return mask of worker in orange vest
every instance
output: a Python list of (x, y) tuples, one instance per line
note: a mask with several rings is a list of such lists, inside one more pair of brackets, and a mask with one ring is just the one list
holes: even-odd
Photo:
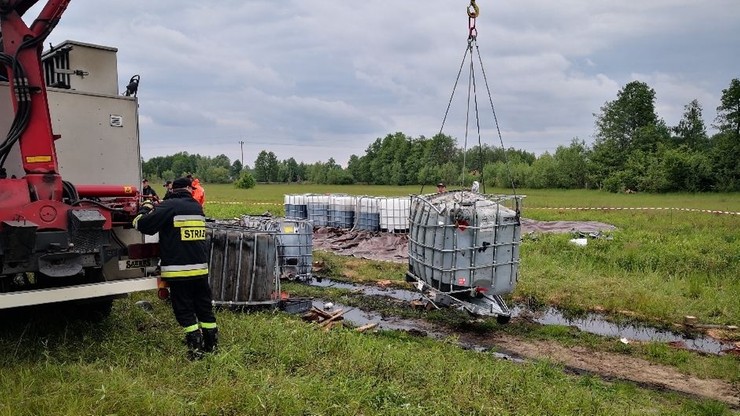
[(187, 175), (187, 179), (188, 178), (192, 180), (192, 184), (191, 186), (193, 190), (192, 197), (203, 207), (205, 203), (205, 191), (200, 183), (199, 179), (191, 177), (193, 175)]

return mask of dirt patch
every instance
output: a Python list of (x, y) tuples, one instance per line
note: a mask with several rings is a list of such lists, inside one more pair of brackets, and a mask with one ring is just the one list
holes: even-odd
[[(314, 230), (313, 237), (313, 249), (327, 251), (340, 255), (354, 256), (359, 258), (400, 263), (408, 262), (408, 235), (404, 233), (392, 233), (376, 231), (351, 230), (327, 227), (323, 227)], [(584, 236), (599, 237), (602, 232), (614, 231), (616, 227), (612, 225), (593, 221), (541, 221), (521, 218), (521, 235), (541, 233), (579, 233)]]
[(507, 335), (496, 334), (491, 336), (472, 336), (464, 335), (467, 341), (502, 350), (507, 353), (531, 359), (546, 359), (560, 364), (568, 368), (596, 374), (608, 379), (611, 378), (630, 381), (653, 388), (671, 390), (694, 396), (712, 399), (726, 403), (735, 408), (740, 408), (740, 387), (724, 381), (715, 379), (702, 379), (679, 372), (673, 368), (652, 363), (643, 359), (612, 353), (594, 351), (584, 347), (575, 347), (569, 348), (554, 342), (525, 340)]

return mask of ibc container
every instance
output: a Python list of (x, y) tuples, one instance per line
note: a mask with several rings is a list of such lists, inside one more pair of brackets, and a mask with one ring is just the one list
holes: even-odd
[(312, 221), (314, 227), (325, 227), (328, 223), (328, 213), (330, 197), (327, 195), (306, 195), (307, 215), (308, 220)]
[(305, 194), (290, 195), (286, 194), (284, 197), (284, 201), (285, 217), (291, 219), (308, 219), (307, 202), (307, 195)]
[(209, 249), (209, 280), (214, 304), (227, 306), (276, 305), (279, 300), (280, 282), (277, 276), (277, 243), (275, 233), (263, 231), (251, 230), (241, 226), (209, 223), (207, 227), (207, 241)]
[[(472, 288), (476, 288), (489, 295), (500, 295), (513, 292), (517, 281), (521, 230), (518, 209), (521, 196), (490, 196), (467, 191), (452, 191), (446, 193), (412, 197), (409, 243), (409, 269), (411, 273), (431, 286), (442, 292), (449, 292)], [(502, 205), (507, 201), (514, 205), (514, 210)]]
[(409, 227), (409, 221), (410, 197), (378, 197), (379, 215), (379, 226), (382, 231), (404, 233), (408, 231)]
[(380, 229), (380, 216), (378, 198), (367, 196), (357, 197), (357, 211), (355, 224), (355, 228), (360, 230), (377, 231)]
[(240, 222), (248, 229), (275, 233), (277, 239), (278, 273), (281, 278), (296, 279), (310, 279), (312, 270), (313, 227), (310, 221), (275, 217), (243, 216)]
[(328, 226), (339, 228), (352, 228), (354, 225), (356, 204), (357, 202), (356, 197), (344, 195), (330, 195), (330, 199), (328, 213)]

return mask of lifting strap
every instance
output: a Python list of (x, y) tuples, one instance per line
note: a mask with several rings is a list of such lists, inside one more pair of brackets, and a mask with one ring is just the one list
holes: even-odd
[(473, 58), (473, 48), (476, 53), (478, 62), (485, 86), (492, 115), (503, 154), (505, 164), (514, 195), (516, 195), (516, 189), (498, 121), (496, 114), (488, 81), (477, 42), (476, 18), (480, 16), (480, 10), (475, 0), (471, 0), (467, 7), (468, 25), (468, 36), (466, 49), (455, 80), (452, 91), (443, 119), (439, 134), (442, 134), (459, 81), (469, 54), (470, 58), (468, 73), (468, 84), (467, 105), (463, 154), (463, 163), (460, 181), (460, 187), (464, 186), (466, 170), (467, 143), (468, 139), (471, 114), (471, 106), (475, 119), (478, 142), (479, 156), (479, 164), (478, 169), (480, 177), (480, 187), (481, 193), (485, 193), (485, 183), (483, 177), (483, 152), (480, 127), (480, 118), (477, 93), (477, 88)]

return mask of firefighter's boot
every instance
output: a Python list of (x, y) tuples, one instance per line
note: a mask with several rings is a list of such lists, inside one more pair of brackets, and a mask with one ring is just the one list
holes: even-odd
[(188, 359), (192, 361), (202, 359), (204, 352), (204, 341), (203, 336), (200, 330), (190, 332), (185, 335), (185, 341), (188, 348)]
[(204, 348), (203, 348), (206, 353), (216, 353), (218, 349), (218, 328), (203, 328), (202, 330), (203, 334)]

